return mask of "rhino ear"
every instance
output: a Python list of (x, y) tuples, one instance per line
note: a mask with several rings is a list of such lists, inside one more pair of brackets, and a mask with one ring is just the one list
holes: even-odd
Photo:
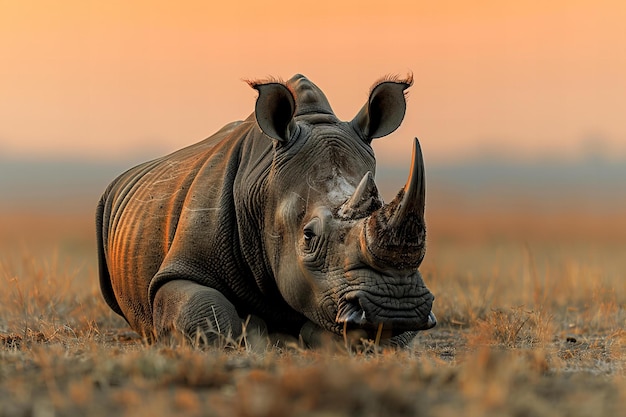
[(269, 137), (281, 143), (287, 143), (297, 127), (293, 118), (295, 111), (295, 100), (293, 95), (289, 89), (283, 84), (275, 82), (260, 84), (251, 84), (259, 93), (256, 103), (255, 110), (255, 115), (257, 123), (263, 132)]
[(384, 80), (375, 85), (371, 91), (370, 96), (368, 101), (352, 121), (352, 125), (363, 134), (367, 141), (385, 136), (396, 130), (400, 125), (404, 117), (406, 109), (405, 90), (412, 85), (412, 76), (404, 81), (388, 80)]

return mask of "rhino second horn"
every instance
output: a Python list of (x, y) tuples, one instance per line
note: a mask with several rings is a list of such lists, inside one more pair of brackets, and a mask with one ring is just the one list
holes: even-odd
[(340, 208), (339, 213), (342, 217), (349, 218), (356, 218), (366, 216), (382, 207), (382, 202), (371, 171), (368, 171), (361, 180), (354, 193)]
[(390, 265), (396, 268), (416, 268), (422, 261), (425, 251), (425, 229), (424, 218), (425, 196), (425, 185), (424, 164), (419, 141), (415, 138), (413, 155), (410, 173), (407, 182), (397, 195), (395, 199), (372, 214), (367, 220), (365, 226), (365, 242), (368, 255), (372, 257), (375, 264)]

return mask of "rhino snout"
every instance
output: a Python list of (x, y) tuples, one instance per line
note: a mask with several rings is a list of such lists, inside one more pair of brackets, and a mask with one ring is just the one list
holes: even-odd
[(374, 335), (379, 325), (383, 324), (386, 330), (391, 331), (394, 336), (406, 331), (428, 330), (436, 325), (436, 318), (431, 309), (434, 297), (424, 286), (422, 293), (411, 297), (396, 298), (377, 295), (363, 290), (348, 292), (339, 302), (336, 322), (345, 324), (353, 328), (361, 328)]

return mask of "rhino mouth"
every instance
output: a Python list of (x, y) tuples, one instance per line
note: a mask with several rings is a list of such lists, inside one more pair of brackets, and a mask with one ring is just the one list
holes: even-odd
[(339, 326), (344, 336), (351, 332), (359, 332), (368, 339), (379, 341), (393, 338), (406, 332), (427, 330), (433, 328), (437, 323), (436, 318), (431, 308), (434, 297), (427, 291), (417, 299), (420, 303), (403, 302), (396, 299), (383, 299), (377, 302), (381, 298), (362, 291), (353, 291), (346, 294), (340, 301), (335, 321)]

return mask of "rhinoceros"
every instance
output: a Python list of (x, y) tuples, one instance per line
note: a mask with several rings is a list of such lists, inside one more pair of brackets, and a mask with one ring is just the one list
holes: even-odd
[(364, 337), (402, 346), (410, 342), (418, 331), (432, 328), (437, 321), (431, 310), (434, 297), (425, 285), (418, 269), (425, 255), (425, 188), (424, 167), (419, 142), (415, 139), (409, 179), (392, 202), (384, 204), (374, 181), (375, 160), (370, 141), (390, 134), (401, 125), (406, 109), (405, 90), (412, 85), (412, 75), (405, 79), (386, 77), (372, 86), (368, 100), (351, 122), (338, 120), (323, 92), (303, 75), (297, 75), (285, 82), (274, 80), (248, 82), (258, 93), (254, 113), (243, 121), (232, 122), (205, 140), (130, 169), (111, 182), (99, 201), (96, 215), (100, 286), (105, 302), (135, 330), (152, 342), (180, 333), (190, 340), (213, 344), (223, 335), (236, 340), (251, 321), (263, 332), (293, 336), (310, 345), (322, 335), (335, 335), (340, 341), (347, 331), (359, 330)]

